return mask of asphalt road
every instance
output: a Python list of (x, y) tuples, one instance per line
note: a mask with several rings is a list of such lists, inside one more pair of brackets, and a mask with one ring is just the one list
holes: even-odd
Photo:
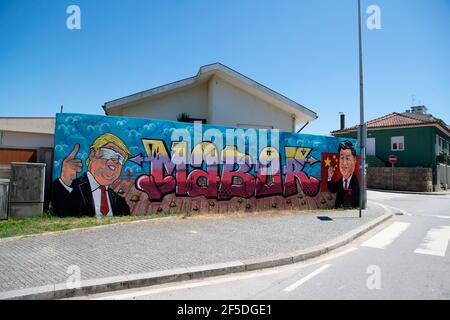
[(293, 265), (224, 276), (100, 294), (81, 298), (88, 299), (247, 299), (450, 299), (450, 251), (447, 247), (450, 239), (450, 195), (421, 195), (375, 192), (369, 190), (369, 200), (393, 207), (402, 213), (346, 246), (316, 259)]

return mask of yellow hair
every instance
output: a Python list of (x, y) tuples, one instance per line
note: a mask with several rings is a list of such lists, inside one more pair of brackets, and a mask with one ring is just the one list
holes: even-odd
[[(90, 148), (92, 150), (95, 152), (106, 145), (106, 144), (111, 143), (117, 146), (120, 150), (124, 152), (124, 162), (126, 162), (128, 158), (128, 156), (132, 154), (131, 153), (123, 141), (118, 137), (114, 135), (109, 133), (105, 133), (97, 138), (93, 143)], [(90, 161), (89, 156), (86, 160), (86, 166), (89, 167)]]

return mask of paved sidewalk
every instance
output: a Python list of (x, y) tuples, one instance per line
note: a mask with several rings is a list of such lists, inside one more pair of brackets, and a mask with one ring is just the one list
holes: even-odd
[[(179, 218), (143, 221), (138, 223), (127, 224), (55, 234), (26, 237), (17, 239), (0, 239), (0, 292), (61, 283), (65, 282), (69, 276), (67, 270), (70, 265), (78, 265), (81, 269), (81, 280), (93, 279), (204, 265), (256, 258), (263, 258), (309, 248), (327, 242), (369, 222), (385, 213), (383, 207), (371, 203), (361, 219), (358, 218), (358, 210), (338, 211), (320, 211), (306, 213), (225, 218), (221, 217), (200, 217), (185, 219)], [(329, 216), (331, 221), (318, 220), (318, 216)]]

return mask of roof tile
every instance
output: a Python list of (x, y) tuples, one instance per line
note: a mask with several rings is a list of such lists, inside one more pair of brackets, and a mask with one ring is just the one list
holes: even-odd
[[(368, 129), (393, 127), (410, 126), (427, 124), (440, 123), (437, 119), (433, 118), (426, 119), (426, 118), (415, 117), (405, 113), (401, 114), (396, 112), (371, 120), (367, 122), (367, 127)], [(331, 132), (332, 134), (348, 132), (358, 130), (359, 124), (351, 127), (345, 128), (341, 130), (336, 130)], [(448, 126), (444, 126), (444, 128), (448, 129)]]

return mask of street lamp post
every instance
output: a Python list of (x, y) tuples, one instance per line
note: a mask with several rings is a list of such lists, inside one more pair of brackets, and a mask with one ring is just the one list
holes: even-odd
[(366, 204), (365, 181), (365, 162), (366, 135), (367, 133), (364, 122), (364, 103), (363, 80), (363, 71), (362, 48), (362, 37), (361, 14), (361, 0), (358, 0), (358, 27), (359, 49), (359, 71), (360, 93), (360, 116), (359, 137), (360, 159), (360, 190), (359, 215), (360, 219), (362, 216), (362, 210), (366, 208)]

